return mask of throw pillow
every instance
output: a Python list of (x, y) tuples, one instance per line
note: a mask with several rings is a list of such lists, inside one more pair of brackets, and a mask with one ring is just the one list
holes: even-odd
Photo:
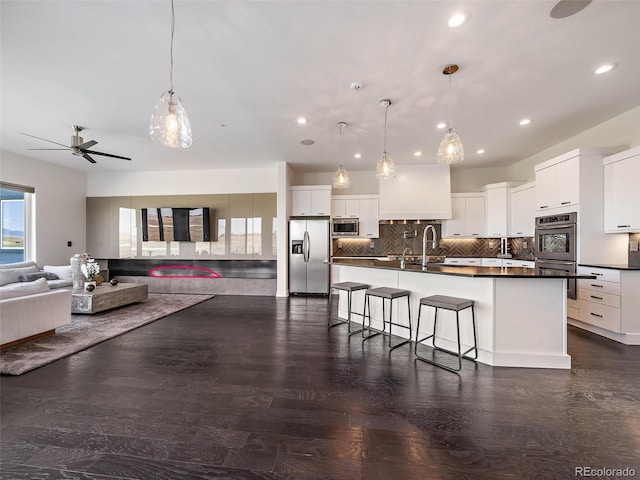
[(8, 299), (31, 295), (39, 293), (44, 293), (50, 290), (45, 278), (41, 278), (32, 282), (18, 283), (0, 288), (0, 299)]
[(42, 271), (54, 273), (59, 277), (57, 278), (68, 280), (72, 280), (72, 274), (71, 265), (55, 266), (50, 265), (46, 265), (42, 267)]
[(59, 278), (55, 273), (42, 271), (40, 272), (28, 273), (22, 274), (18, 277), (20, 282), (31, 282), (36, 280), (40, 278), (45, 278), (45, 280), (55, 280)]
[(37, 267), (33, 266), (18, 268), (6, 269), (0, 269), (0, 286), (21, 281), (19, 279), (20, 275), (28, 273), (33, 273), (38, 272)]

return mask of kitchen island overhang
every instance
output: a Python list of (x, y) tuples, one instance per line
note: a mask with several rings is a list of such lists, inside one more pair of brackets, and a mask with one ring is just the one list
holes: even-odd
[[(544, 274), (525, 268), (422, 266), (412, 264), (400, 269), (398, 262), (373, 260), (348, 260), (332, 261), (332, 282), (350, 281), (366, 283), (373, 287), (389, 287), (409, 290), (413, 324), (415, 328), (420, 298), (432, 295), (446, 295), (470, 299), (475, 302), (478, 343), (478, 361), (492, 366), (571, 369), (571, 358), (567, 352), (567, 278), (595, 278), (587, 275)], [(449, 349), (456, 349), (455, 319), (443, 310), (439, 315), (438, 328), (438, 346)], [(461, 340), (464, 350), (472, 345), (472, 331), (470, 318), (461, 313)], [(433, 326), (433, 308), (423, 307), (420, 332), (420, 338), (431, 333)], [(382, 306), (380, 302), (371, 302), (372, 327), (382, 329)], [(393, 311), (395, 322), (408, 326), (407, 310), (398, 308)], [(394, 333), (405, 338), (416, 338), (416, 332), (403, 328), (394, 329)], [(355, 295), (352, 309), (357, 312), (363, 312), (363, 295)], [(346, 317), (346, 296), (340, 294), (339, 316)], [(355, 314), (354, 321), (361, 321), (362, 317)]]

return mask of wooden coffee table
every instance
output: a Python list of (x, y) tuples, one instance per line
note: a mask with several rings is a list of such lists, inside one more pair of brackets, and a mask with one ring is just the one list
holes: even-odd
[(72, 290), (72, 299), (71, 312), (78, 314), (92, 314), (137, 302), (147, 300), (148, 296), (148, 287), (146, 284), (120, 283), (114, 286), (106, 282), (97, 287), (91, 292), (83, 290)]

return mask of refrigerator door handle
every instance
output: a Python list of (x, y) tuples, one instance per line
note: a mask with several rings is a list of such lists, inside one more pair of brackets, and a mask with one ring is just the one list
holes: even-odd
[(305, 230), (304, 234), (303, 245), (303, 250), (305, 264), (309, 262), (310, 250), (310, 244), (309, 235), (308, 231)]

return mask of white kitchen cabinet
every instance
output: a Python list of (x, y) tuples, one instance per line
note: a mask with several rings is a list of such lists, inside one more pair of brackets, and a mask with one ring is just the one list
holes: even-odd
[(502, 267), (503, 265), (503, 259), (501, 258), (483, 258), (481, 263), (483, 267)]
[(342, 195), (340, 196), (333, 196), (331, 200), (332, 208), (331, 210), (333, 218), (359, 218), (359, 233), (358, 237), (367, 238), (378, 238), (379, 234), (378, 197), (367, 195)]
[(506, 183), (494, 184), (485, 186), (486, 206), (485, 219), (486, 217), (486, 225), (485, 229), (487, 237), (506, 237), (508, 233), (508, 220), (509, 216), (508, 197), (508, 187)]
[(629, 232), (640, 232), (640, 210), (638, 200), (638, 179), (640, 179), (640, 147), (607, 157), (603, 160), (604, 176), (604, 229), (606, 233)]
[(507, 267), (533, 268), (535, 268), (535, 261), (519, 260), (508, 259), (504, 258), (506, 259), (502, 259), (502, 266)]
[(294, 186), (290, 188), (292, 205), (292, 216), (329, 216), (332, 208), (331, 195), (331, 185), (319, 185), (317, 186)]
[(369, 238), (379, 238), (379, 233), (378, 198), (365, 198), (359, 200), (359, 236)]
[(468, 257), (446, 257), (444, 263), (448, 265), (453, 265), (474, 266), (482, 266), (482, 258)]
[(540, 211), (576, 205), (580, 204), (581, 168), (581, 150), (575, 150), (571, 152), (535, 166), (536, 190), (536, 209)]
[(485, 199), (483, 194), (479, 193), (457, 193), (451, 195), (452, 219), (442, 221), (442, 234), (443, 238), (481, 237), (484, 236)]
[(535, 228), (536, 207), (535, 200), (535, 183), (531, 182), (523, 185), (512, 188), (510, 192), (510, 214), (509, 237), (533, 237)]

